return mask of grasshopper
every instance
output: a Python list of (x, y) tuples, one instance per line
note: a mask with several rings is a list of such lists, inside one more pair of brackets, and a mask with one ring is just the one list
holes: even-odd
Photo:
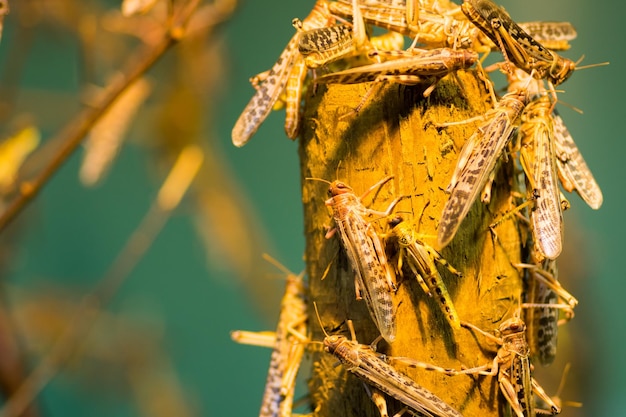
[(255, 132), (284, 94), (283, 100), (286, 107), (285, 132), (289, 138), (296, 139), (300, 128), (300, 109), (303, 87), (307, 74), (307, 68), (316, 68), (347, 56), (354, 55), (367, 48), (367, 36), (357, 0), (352, 0), (353, 23), (351, 31), (349, 25), (343, 24), (336, 25), (334, 16), (329, 12), (329, 2), (325, 0), (318, 0), (309, 16), (302, 21), (296, 18), (292, 22), (296, 32), (272, 69), (250, 79), (257, 91), (238, 119), (232, 131), (233, 143), (237, 146), (243, 146)]
[(494, 336), (468, 323), (462, 323), (463, 327), (477, 331), (489, 339), (498, 343), (500, 347), (492, 363), (479, 367), (463, 370), (458, 373), (498, 376), (499, 385), (502, 393), (509, 403), (513, 411), (517, 417), (535, 416), (535, 404), (532, 394), (534, 393), (551, 407), (547, 413), (552, 415), (560, 413), (560, 407), (556, 405), (532, 376), (529, 355), (530, 350), (525, 338), (526, 325), (521, 319), (514, 317), (501, 323), (497, 332), (498, 336)]
[[(298, 129), (297, 124), (293, 122), (299, 118), (299, 94), (306, 72), (301, 62), (303, 58), (298, 51), (298, 44), (301, 32), (297, 31), (291, 39), (269, 72), (257, 77), (261, 81), (255, 94), (246, 106), (233, 127), (232, 134), (233, 144), (238, 147), (245, 145), (263, 122), (283, 92), (291, 76), (292, 78), (291, 91), (298, 93), (297, 100), (286, 99), (292, 105), (297, 104), (297, 109), (289, 109), (293, 114), (287, 118), (292, 125), (286, 127), (288, 137), (296, 137)], [(317, 0), (310, 14), (302, 22), (302, 30), (307, 30), (332, 25), (336, 19), (329, 13), (329, 0)]]
[[(554, 147), (556, 154), (556, 163), (558, 175), (562, 186), (568, 192), (576, 191), (587, 204), (593, 209), (599, 209), (603, 201), (603, 196), (600, 188), (587, 165), (557, 110), (553, 108), (550, 115), (553, 128)], [(526, 87), (532, 100), (539, 98), (541, 95), (545, 95), (546, 91), (539, 80), (534, 80), (521, 70), (517, 70), (507, 75), (510, 90)]]
[[(412, 18), (408, 21), (406, 10), (403, 5), (392, 7), (381, 2), (370, 2), (360, 7), (365, 22), (392, 31), (400, 33), (413, 39), (413, 46), (418, 43), (431, 47), (471, 48), (476, 44), (483, 44), (479, 39), (487, 40), (485, 36), (467, 20), (459, 20), (444, 13), (448, 10), (448, 2), (439, 2), (435, 5), (422, 7), (421, 2), (418, 4), (417, 13), (411, 12)], [(344, 17), (348, 16), (351, 10), (347, 0), (331, 3), (331, 13)]]
[(546, 79), (554, 85), (558, 85), (566, 80), (575, 69), (575, 63), (567, 58), (562, 57), (544, 46), (531, 36), (512, 20), (506, 11), (489, 0), (464, 0), (461, 9), (468, 19), (473, 23), (499, 47), (507, 61), (512, 63), (519, 68), (539, 79)]
[(396, 332), (395, 315), (391, 292), (395, 289), (395, 273), (388, 263), (382, 242), (372, 225), (364, 217), (370, 215), (388, 216), (399, 201), (401, 197), (393, 201), (384, 212), (376, 211), (365, 207), (361, 200), (368, 194), (393, 178), (388, 176), (371, 187), (359, 198), (347, 184), (336, 180), (330, 183), (328, 193), (330, 198), (325, 201), (326, 206), (332, 208), (336, 229), (330, 229), (325, 238), (329, 238), (337, 231), (352, 268), (355, 273), (355, 286), (357, 299), (364, 298), (372, 318), (384, 339), (390, 343), (394, 341)]
[(239, 343), (254, 344), (268, 347), (267, 339), (271, 341), (273, 347), (268, 374), (259, 417), (291, 417), (295, 380), (304, 352), (305, 344), (299, 343), (307, 339), (308, 319), (307, 312), (308, 286), (303, 273), (296, 275), (289, 271), (272, 258), (266, 255), (267, 260), (286, 272), (286, 281), (285, 292), (281, 302), (278, 324), (273, 336), (267, 333), (255, 334), (251, 332), (236, 331), (231, 333), (231, 337)]
[(460, 272), (450, 266), (435, 249), (418, 239), (415, 232), (402, 217), (396, 216), (388, 223), (391, 227), (391, 233), (397, 242), (400, 252), (398, 258), (398, 270), (401, 274), (403, 258), (406, 261), (425, 293), (434, 298), (441, 311), (453, 329), (460, 329), (460, 321), (446, 287), (436, 267), (435, 261), (446, 266), (454, 275), (461, 276)]
[(535, 406), (533, 392), (550, 407), (550, 410), (537, 410), (538, 413), (554, 415), (560, 413), (560, 407), (546, 394), (544, 390), (531, 375), (531, 366), (529, 356), (529, 348), (525, 337), (526, 325), (521, 319), (514, 317), (502, 322), (496, 332), (497, 336), (490, 334), (467, 322), (461, 322), (461, 326), (471, 330), (475, 330), (500, 346), (493, 361), (482, 366), (460, 370), (439, 367), (408, 358), (398, 357), (388, 358), (392, 361), (401, 361), (412, 367), (441, 372), (447, 375), (476, 374), (481, 375), (497, 376), (500, 389), (503, 395), (511, 407), (516, 417), (524, 417), (535, 416)]
[[(396, 399), (412, 409), (427, 416), (454, 417), (462, 417), (460, 413), (434, 394), (398, 371), (386, 362), (368, 345), (362, 345), (357, 342), (354, 333), (351, 327), (352, 340), (348, 340), (345, 336), (337, 335), (329, 335), (323, 329), (325, 336), (323, 343), (325, 351), (337, 357), (347, 370), (369, 385)], [(382, 411), (380, 417), (384, 417)]]
[[(413, 45), (420, 43), (430, 48), (435, 47), (470, 48), (480, 52), (486, 52), (499, 48), (482, 31), (473, 24), (461, 13), (455, 13), (460, 8), (455, 4), (448, 1), (419, 1), (417, 6), (410, 6), (415, 1), (401, 2), (391, 5), (383, 1), (369, 1), (360, 7), (362, 12), (363, 18), (367, 23), (400, 33), (414, 39)], [(543, 42), (548, 48), (556, 50), (566, 50), (570, 48), (569, 41), (576, 37), (576, 31), (569, 22), (527, 22), (518, 24), (524, 30), (537, 40)], [(331, 3), (331, 13), (344, 17), (348, 17), (352, 11), (348, 0), (341, 0)], [(407, 4), (416, 11), (406, 12)], [(413, 16), (408, 19), (407, 15)]]
[[(352, 16), (352, 25), (344, 23), (302, 32), (298, 46), (299, 51), (303, 56), (307, 67), (314, 69), (342, 58), (357, 55), (367, 51), (398, 49), (403, 48), (404, 42), (403, 36), (395, 31), (386, 35), (378, 36), (369, 39), (365, 28), (365, 24), (358, 0), (351, 0), (351, 12), (344, 16)], [(407, 10), (407, 13), (412, 13), (412, 10)]]
[(508, 93), (501, 98), (493, 109), (485, 114), (488, 120), (478, 128), (475, 132), (467, 141), (463, 147), (448, 189), (451, 195), (443, 209), (438, 232), (438, 243), (440, 247), (444, 247), (451, 241), (474, 201), (487, 182), (493, 170), (500, 155), (510, 140), (517, 120), (525, 107), (529, 97), (525, 90), (517, 90)]
[[(313, 69), (326, 65), (339, 59), (359, 54), (369, 50), (379, 50), (402, 49), (404, 44), (404, 37), (396, 32), (391, 32), (368, 39), (363, 20), (358, 4), (353, 4), (353, 25), (344, 23), (301, 32), (298, 49), (303, 57), (307, 67)], [(296, 18), (294, 25), (298, 30), (302, 30), (300, 22)]]
[(332, 62), (344, 57), (357, 54), (364, 50), (369, 48), (365, 23), (362, 16), (358, 0), (352, 0), (351, 9), (352, 25), (346, 24), (340, 24), (303, 31), (297, 20), (294, 20), (294, 25), (298, 30), (302, 31), (298, 44), (298, 49), (308, 67), (313, 69)]
[[(394, 81), (409, 84), (415, 84), (427, 80), (439, 78), (458, 69), (467, 69), (477, 62), (478, 56), (474, 51), (466, 50), (455, 50), (448, 48), (438, 48), (430, 50), (423, 50), (413, 49), (408, 52), (394, 51), (400, 58), (374, 64), (357, 67), (325, 75), (317, 80), (321, 83), (339, 83), (348, 84), (375, 81)], [(381, 54), (375, 51), (374, 55)], [(427, 93), (433, 90), (428, 88)]]
[(558, 187), (554, 133), (552, 122), (551, 113), (553, 106), (548, 97), (544, 95), (529, 103), (521, 117), (522, 122), (519, 130), (521, 147), (520, 154), (520, 160), (526, 174), (526, 179), (530, 186), (535, 203), (530, 215), (534, 239), (537, 250), (545, 257), (549, 259), (556, 259), (562, 250), (563, 221), (560, 194)]
[[(304, 31), (301, 34), (298, 46), (298, 50), (303, 57), (307, 67), (313, 69), (317, 68), (344, 57), (355, 53), (356, 49), (355, 41), (353, 34), (352, 26), (348, 24), (338, 24), (332, 26)], [(301, 25), (296, 21), (296, 27)]]

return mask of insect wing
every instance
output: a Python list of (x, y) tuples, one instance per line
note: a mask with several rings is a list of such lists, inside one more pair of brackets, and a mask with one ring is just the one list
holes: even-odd
[(547, 258), (554, 259), (559, 255), (562, 249), (562, 238), (563, 232), (561, 203), (557, 180), (555, 153), (552, 125), (549, 118), (537, 118), (531, 121), (535, 154), (532, 160), (532, 172), (527, 174), (533, 177), (534, 193), (536, 200), (534, 209), (531, 213), (531, 218), (536, 245), (538, 250)]
[[(537, 272), (529, 268), (526, 272), (526, 281), (527, 287), (525, 293), (525, 302), (531, 304), (525, 311), (525, 321), (528, 327), (527, 332), (527, 339), (533, 359), (537, 359), (542, 365), (546, 366), (552, 363), (555, 359), (557, 347), (558, 329), (558, 308), (550, 306), (558, 303), (558, 297), (555, 291), (548, 286), (544, 281), (536, 277)], [(556, 279), (558, 271), (555, 260), (545, 259), (541, 266), (542, 269)]]
[(303, 57), (306, 64), (309, 68), (317, 68), (342, 58), (355, 52), (353, 35), (351, 26), (344, 24), (339, 24), (328, 27), (314, 29), (301, 33), (298, 45), (298, 50)]
[(268, 115), (272, 109), (272, 107), (284, 89), (287, 83), (289, 75), (294, 64), (294, 60), (298, 53), (297, 48), (298, 36), (294, 36), (290, 41), (270, 71), (267, 77), (259, 87), (257, 91), (246, 106), (233, 127), (232, 134), (233, 144), (238, 147), (244, 146), (258, 129), (260, 125)]
[(518, 23), (519, 26), (532, 37), (541, 42), (548, 41), (570, 41), (576, 39), (577, 33), (573, 25), (569, 22), (541, 21), (535, 21), (533, 22), (526, 22)]
[(475, 150), (481, 139), (481, 135), (477, 134), (473, 134), (465, 143), (462, 148), (457, 159), (457, 164), (451, 178), (450, 183), (445, 191), (450, 192), (454, 188), (458, 181), (458, 177), (464, 172), (468, 162), (473, 156)]
[[(396, 331), (395, 316), (391, 294), (387, 282), (388, 274), (393, 274), (392, 270), (387, 264), (380, 240), (371, 226), (358, 215), (352, 214), (348, 221), (337, 222), (342, 242), (356, 275), (356, 279), (362, 295), (365, 300), (371, 315), (383, 337), (390, 342), (394, 341)], [(393, 281), (395, 277), (388, 278)]]
[[(451, 190), (451, 195), (444, 208), (439, 226), (438, 237), (438, 244), (442, 247), (446, 246), (452, 239), (476, 198), (483, 188), (490, 174), (493, 170), (499, 156), (511, 137), (514, 127), (514, 122), (522, 111), (525, 100), (521, 100), (521, 93), (509, 93), (501, 99), (498, 108), (494, 109), (495, 115), (485, 124), (478, 129), (468, 140), (476, 145), (469, 154), (467, 161), (454, 177), (459, 178)], [(478, 135), (478, 140), (473, 136)]]
[(560, 116), (554, 110), (553, 115), (554, 135), (556, 150), (558, 171), (564, 188), (570, 192), (575, 189), (584, 201), (593, 209), (599, 209), (603, 202), (603, 196), (600, 188), (584, 160), (571, 135)]
[[(233, 144), (238, 147), (244, 146), (258, 129), (260, 125), (265, 119), (284, 90), (292, 71), (294, 65), (298, 59), (302, 59), (297, 48), (301, 32), (297, 31), (287, 45), (270, 71), (265, 75), (262, 83), (258, 86), (255, 94), (251, 99), (236, 122), (231, 133)], [(334, 22), (334, 17), (330, 15), (328, 0), (317, 0), (311, 12), (302, 22), (302, 29), (306, 31), (319, 27), (328, 26)]]

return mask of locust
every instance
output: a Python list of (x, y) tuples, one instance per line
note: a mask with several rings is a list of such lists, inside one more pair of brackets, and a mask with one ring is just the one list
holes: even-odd
[[(470, 48), (482, 53), (499, 48), (495, 43), (461, 13), (456, 13), (459, 8), (455, 3), (447, 1), (419, 1), (415, 7), (410, 5), (416, 1), (399, 1), (392, 5), (384, 1), (366, 1), (360, 7), (365, 22), (383, 28), (400, 33), (414, 40), (413, 47), (418, 43), (430, 48), (435, 47), (446, 47), (466, 49)], [(522, 22), (518, 24), (521, 28), (538, 41), (544, 43), (546, 47), (555, 50), (566, 50), (570, 48), (569, 41), (576, 38), (576, 31), (570, 22), (540, 22)], [(350, 0), (340, 0), (329, 5), (332, 13), (342, 17), (349, 17), (352, 12)], [(407, 13), (407, 5), (413, 9)]]
[(286, 273), (286, 279), (285, 292), (281, 301), (278, 325), (274, 334), (236, 331), (231, 333), (231, 337), (239, 343), (253, 344), (264, 346), (270, 345), (273, 349), (262, 402), (259, 417), (291, 417), (295, 383), (295, 379), (304, 353), (305, 346), (302, 342), (307, 339), (308, 319), (307, 311), (308, 297), (308, 286), (303, 273), (296, 275), (285, 268), (272, 258), (265, 256), (267, 260), (273, 263)]
[(397, 216), (388, 222), (391, 227), (391, 234), (399, 246), (398, 265), (398, 271), (402, 274), (402, 265), (405, 260), (424, 292), (434, 299), (442, 313), (452, 328), (460, 329), (460, 320), (444, 282), (436, 266), (435, 261), (446, 266), (455, 276), (463, 276), (460, 272), (450, 266), (435, 249), (419, 239), (416, 233), (406, 221), (401, 216)]
[[(429, 50), (413, 49), (406, 52), (398, 51), (394, 53), (398, 58), (379, 63), (357, 67), (324, 75), (317, 80), (321, 83), (336, 83), (349, 84), (376, 81), (393, 81), (408, 84), (414, 84), (430, 80), (437, 80), (445, 75), (458, 69), (467, 69), (477, 62), (478, 56), (473, 50), (455, 50), (448, 48), (437, 48)], [(374, 52), (375, 56), (383, 52)]]
[(336, 19), (329, 11), (330, 3), (326, 0), (318, 0), (309, 16), (302, 21), (296, 18), (292, 22), (296, 32), (271, 70), (259, 74), (250, 80), (257, 91), (236, 122), (231, 135), (234, 144), (239, 147), (244, 146), (268, 115), (272, 108), (280, 102), (281, 96), (286, 109), (285, 132), (289, 138), (294, 139), (299, 135), (301, 118), (300, 112), (302, 92), (308, 70), (323, 66), (341, 58), (357, 54), (363, 50), (371, 48), (368, 42), (365, 28), (357, 0), (351, 0), (352, 25), (342, 24), (335, 24)]
[(307, 67), (311, 69), (316, 69), (343, 58), (361, 54), (367, 51), (403, 49), (404, 37), (396, 31), (368, 38), (359, 6), (353, 5), (356, 14), (353, 18), (353, 24), (345, 23), (303, 31), (299, 19), (294, 19), (294, 25), (298, 30), (302, 31), (298, 45), (298, 49)]
[[(233, 144), (238, 147), (244, 146), (256, 132), (282, 94), (291, 78), (290, 91), (297, 93), (297, 99), (287, 99), (290, 105), (291, 115), (286, 116), (290, 125), (286, 126), (287, 136), (294, 138), (298, 132), (298, 126), (300, 98), (299, 93), (306, 74), (305, 66), (302, 61), (302, 57), (298, 51), (298, 45), (301, 31), (297, 31), (291, 39), (270, 71), (257, 76), (256, 81), (258, 85), (256, 92), (246, 106), (233, 127), (232, 134)], [(335, 18), (329, 13), (329, 0), (317, 0), (310, 14), (302, 22), (302, 27), (304, 31), (335, 24)]]
[(352, 24), (345, 23), (310, 29), (311, 30), (303, 30), (298, 20), (294, 20), (294, 25), (301, 33), (298, 43), (298, 50), (303, 57), (306, 64), (309, 68), (314, 69), (328, 64), (339, 59), (360, 53), (361, 52), (372, 47), (369, 43), (364, 21), (360, 9), (359, 0), (351, 0), (351, 12)]
[(520, 154), (520, 160), (530, 187), (534, 202), (534, 206), (530, 214), (534, 239), (537, 250), (546, 258), (555, 260), (562, 251), (563, 223), (561, 203), (557, 172), (554, 133), (551, 115), (553, 105), (547, 96), (543, 95), (528, 104), (521, 117), (522, 122), (519, 130), (521, 147)]
[[(497, 337), (469, 323), (461, 321), (461, 326), (480, 333), (486, 338), (496, 343), (500, 346), (492, 362), (476, 367), (459, 370), (448, 368), (443, 368), (408, 358), (400, 357), (389, 357), (392, 362), (396, 361), (403, 362), (412, 367), (441, 372), (450, 376), (463, 374), (497, 376), (499, 386), (501, 392), (511, 407), (516, 417), (525, 417), (534, 416), (538, 413), (555, 415), (559, 413), (560, 409), (531, 375), (531, 365), (529, 355), (529, 347), (525, 337), (526, 327), (525, 323), (518, 317), (513, 317), (502, 322), (496, 332)], [(536, 410), (533, 394), (535, 394), (550, 407), (550, 410)]]
[[(481, 43), (480, 39), (488, 39), (467, 20), (459, 20), (443, 12), (449, 8), (442, 2), (435, 2), (440, 4), (428, 7), (423, 7), (418, 4), (417, 13), (411, 12), (412, 17), (408, 21), (405, 5), (393, 7), (381, 2), (369, 2), (360, 7), (363, 19), (367, 23), (392, 31), (400, 33), (413, 39), (413, 47), (418, 43), (428, 47), (470, 48)], [(332, 13), (342, 17), (350, 16), (351, 10), (348, 0), (332, 2), (331, 7)], [(434, 9), (443, 11), (438, 12)]]
[[(334, 61), (355, 53), (356, 47), (352, 26), (348, 24), (338, 24), (332, 26), (314, 29), (302, 32), (299, 39), (298, 48), (299, 53), (303, 56), (305, 65), (309, 68), (314, 69), (328, 64)], [(294, 25), (299, 28), (301, 24), (297, 20)]]
[(375, 215), (385, 217), (389, 215), (401, 197), (393, 201), (384, 212), (372, 210), (363, 205), (362, 200), (367, 194), (394, 178), (390, 176), (380, 181), (368, 189), (361, 197), (357, 197), (352, 188), (343, 182), (336, 180), (331, 183), (328, 191), (329, 197), (325, 202), (326, 206), (331, 207), (336, 228), (328, 231), (325, 238), (331, 238), (337, 230), (342, 245), (345, 250), (351, 266), (355, 273), (355, 287), (357, 299), (364, 298), (372, 318), (383, 338), (390, 343), (395, 340), (396, 327), (392, 293), (395, 289), (395, 274), (393, 268), (388, 264), (382, 241), (371, 224), (367, 221), (366, 216)]
[(539, 79), (546, 79), (555, 86), (565, 81), (575, 69), (575, 62), (561, 56), (547, 48), (521, 28), (518, 24), (513, 21), (506, 11), (489, 0), (464, 0), (461, 8), (466, 17), (482, 31), (502, 52), (507, 62), (511, 62), (517, 67)]
[[(558, 111), (553, 106), (550, 116), (553, 129), (553, 136), (556, 159), (557, 171), (562, 188), (569, 192), (576, 191), (585, 202), (593, 209), (599, 209), (603, 202), (602, 191), (585, 161)], [(509, 90), (526, 88), (532, 101), (547, 93), (540, 80), (534, 80), (524, 72), (518, 69), (511, 73), (506, 73), (509, 84)]]
[(530, 350), (525, 338), (526, 325), (519, 317), (513, 317), (501, 323), (497, 332), (498, 336), (494, 336), (468, 323), (461, 323), (464, 327), (477, 331), (500, 345), (498, 352), (492, 363), (479, 367), (464, 370), (459, 373), (497, 376), (501, 391), (517, 417), (535, 416), (535, 402), (532, 394), (535, 394), (550, 407), (549, 411), (536, 411), (554, 415), (560, 413), (560, 407), (554, 403), (544, 390), (531, 375), (531, 367), (529, 355)]
[(528, 101), (528, 93), (524, 90), (517, 90), (508, 93), (501, 98), (493, 109), (484, 116), (488, 119), (476, 130), (463, 146), (448, 189), (450, 196), (444, 207), (439, 225), (438, 236), (438, 245), (443, 248), (450, 242), (479, 194), (484, 187), (493, 171), (499, 157), (506, 146), (510, 141), (517, 122), (523, 111)]
[[(352, 341), (341, 335), (328, 335), (324, 329), (325, 337), (323, 343), (325, 351), (337, 357), (347, 370), (367, 384), (396, 399), (413, 410), (426, 416), (451, 417), (463, 417), (458, 411), (434, 394), (391, 366), (374, 351), (371, 346), (359, 344), (351, 327)], [(381, 411), (381, 416), (385, 415)]]

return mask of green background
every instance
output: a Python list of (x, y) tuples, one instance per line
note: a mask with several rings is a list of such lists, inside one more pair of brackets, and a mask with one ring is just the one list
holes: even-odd
[[(624, 171), (626, 150), (621, 126), (626, 117), (624, 44), (624, 6), (615, 1), (535, 0), (515, 2), (510, 0), (501, 2), (516, 21), (547, 20), (571, 21), (579, 32), (567, 57), (576, 60), (584, 54), (583, 65), (610, 61), (610, 66), (578, 71), (563, 85), (559, 98), (585, 111), (582, 115), (560, 105), (561, 114), (604, 193), (604, 204), (599, 211), (590, 210), (576, 195), (571, 196), (572, 209), (565, 213), (567, 251), (584, 277), (571, 284), (566, 276), (559, 277), (580, 301), (571, 329), (574, 336), (570, 342), (581, 363), (573, 362), (574, 385), (580, 386), (580, 397), (570, 399), (584, 402), (584, 415), (605, 416), (626, 415), (624, 396), (626, 366), (623, 298), (626, 291), (623, 262), (625, 222)], [(207, 266), (206, 253), (192, 223), (192, 214), (183, 205), (140, 263), (111, 306), (112, 311), (130, 311), (158, 317), (164, 327), (162, 347), (168, 351), (176, 367), (183, 389), (193, 398), (199, 415), (249, 416), (258, 413), (270, 351), (231, 343), (228, 331), (235, 329), (272, 329), (274, 317), (264, 316), (255, 308), (245, 284), (221, 265)], [(296, 144), (286, 139), (283, 130), (283, 113), (272, 113), (247, 146), (237, 150), (230, 142), (230, 130), (253, 92), (247, 78), (272, 66), (293, 33), (291, 18), (306, 16), (314, 1), (267, 1), (243, 1), (231, 20), (221, 28), (226, 44), (225, 78), (214, 118), (219, 147), (270, 236), (268, 251), (294, 271), (301, 270), (304, 247)], [(146, 154), (132, 144), (124, 148), (104, 186), (86, 191), (77, 180), (78, 157), (72, 158), (25, 214), (5, 270), (8, 283), (40, 290), (48, 282), (79, 286), (86, 291), (105, 270), (146, 211), (159, 185), (146, 170)], [(37, 37), (20, 83), (26, 88), (75, 91), (78, 54), (67, 33)], [(45, 389), (41, 402), (44, 415), (137, 416), (137, 411), (117, 396), (98, 396), (73, 377), (60, 377)], [(6, 50), (11, 47), (11, 15), (7, 16), (0, 52), (0, 65), (6, 67)], [(115, 391), (96, 377), (95, 391)], [(263, 280), (271, 267), (258, 273)], [(277, 285), (268, 285), (268, 291), (276, 291)], [(53, 133), (44, 130), (44, 140)], [(576, 412), (566, 408), (562, 415)]]

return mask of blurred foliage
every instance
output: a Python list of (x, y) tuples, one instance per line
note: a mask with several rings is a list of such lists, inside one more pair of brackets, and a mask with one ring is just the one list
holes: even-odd
[[(20, 381), (41, 363), (63, 331), (95, 304), (84, 303), (85, 295), (92, 294), (134, 232), (146, 253), (140, 257), (126, 251), (131, 267), (118, 277), (124, 283), (89, 324), (67, 365), (54, 370), (29, 415), (151, 416), (168, 415), (257, 414), (270, 351), (232, 344), (227, 333), (234, 328), (271, 329), (282, 287), (281, 279), (270, 279), (272, 268), (261, 259), (262, 252), (270, 252), (295, 271), (302, 266), (303, 239), (296, 145), (284, 139), (281, 116), (271, 115), (250, 144), (236, 151), (230, 144), (230, 129), (253, 91), (247, 78), (271, 66), (293, 32), (291, 18), (305, 16), (313, 2), (215, 0), (200, 2), (180, 43), (174, 44), (142, 78), (148, 87), (133, 103), (116, 102), (104, 115), (89, 141), (105, 140), (112, 159), (89, 188), (79, 178), (79, 171), (91, 168), (89, 144), (70, 157), (39, 194), (0, 235), (2, 290), (0, 309), (0, 382), (6, 398), (19, 387)], [(567, 229), (560, 275), (580, 301), (576, 319), (562, 331), (559, 357), (573, 362), (562, 399), (584, 402), (583, 410), (566, 408), (562, 414), (618, 415), (624, 407), (621, 385), (626, 364), (621, 348), (626, 342), (626, 333), (619, 323), (624, 286), (619, 259), (624, 234), (621, 158), (626, 146), (619, 138), (626, 59), (616, 51), (626, 37), (620, 30), (623, 6), (603, 1), (501, 2), (518, 20), (569, 20), (580, 34), (567, 55), (575, 60), (585, 53), (585, 64), (611, 60), (610, 67), (577, 72), (565, 85), (567, 102), (584, 109), (584, 117), (563, 108), (567, 124), (605, 193), (606, 201), (600, 212), (591, 212), (572, 198), (573, 210), (565, 214)], [(79, 111), (97, 106), (98, 99), (146, 49), (155, 48), (170, 23), (172, 11), (187, 4), (186, 0), (125, 2), (109, 0), (10, 0), (0, 45), (0, 179), (3, 207), (10, 205), (58, 154), (67, 138), (58, 132), (76, 122)], [(200, 147), (205, 160), (182, 204), (173, 213), (156, 210), (161, 234), (141, 243), (142, 219), (149, 216), (160, 186), (183, 149), (190, 145)], [(557, 362), (539, 377), (549, 393), (555, 392), (565, 364)], [(144, 12), (129, 13), (133, 2)], [(116, 109), (129, 118), (113, 117)]]

